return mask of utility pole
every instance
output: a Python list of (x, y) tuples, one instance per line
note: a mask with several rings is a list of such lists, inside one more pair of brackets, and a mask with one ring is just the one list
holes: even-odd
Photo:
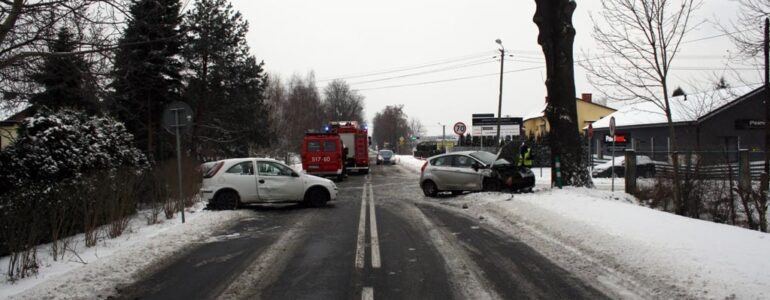
[(501, 118), (501, 109), (503, 89), (503, 74), (504, 66), (505, 50), (500, 39), (496, 39), (496, 43), (502, 47), (499, 49), (500, 53), (500, 73), (499, 96), (498, 110), (497, 119), (497, 127), (496, 140), (496, 144), (499, 148), (500, 144)]
[(437, 124), (440, 126), (442, 126), (442, 141), (441, 146), (443, 149), (445, 154), (447, 151), (446, 152), (445, 134), (445, 129), (446, 125), (439, 122)]
[(444, 152), (447, 153), (445, 139), (445, 125), (442, 124), (442, 147), (444, 148)]
[(765, 145), (764, 149), (765, 153), (764, 170), (760, 182), (760, 193), (761, 197), (760, 206), (764, 208), (760, 212), (760, 230), (767, 232), (766, 211), (765, 211), (768, 200), (768, 189), (770, 189), (770, 18), (765, 17), (764, 40), (764, 52), (765, 64), (764, 68), (765, 74), (765, 81), (764, 85), (765, 93)]
[(770, 128), (770, 124), (767, 122), (770, 121), (770, 98), (770, 51), (768, 43), (770, 43), (770, 18), (765, 18), (765, 40), (764, 44), (765, 48), (765, 174), (770, 174), (770, 150)]

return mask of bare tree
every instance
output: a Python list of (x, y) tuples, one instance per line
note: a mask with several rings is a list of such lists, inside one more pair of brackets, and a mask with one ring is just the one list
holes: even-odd
[(267, 83), (265, 94), (266, 100), (267, 110), (272, 112), (269, 116), (269, 134), (272, 138), (270, 142), (271, 146), (281, 151), (285, 151), (289, 149), (288, 140), (284, 138), (287, 134), (287, 130), (284, 123), (285, 117), (284, 109), (287, 104), (287, 95), (288, 93), (279, 75), (275, 74), (269, 74), (266, 79)]
[(717, 22), (717, 26), (728, 35), (743, 56), (751, 58), (761, 55), (763, 48), (763, 29), (762, 25), (764, 20), (770, 13), (770, 1), (764, 0), (732, 0), (738, 3), (740, 8), (737, 20), (728, 24)]
[(414, 118), (410, 118), (409, 123), (409, 128), (410, 134), (411, 134), (417, 137), (424, 136), (426, 132), (426, 129), (419, 119)]
[(324, 98), (323, 105), (325, 113), (325, 117), (327, 121), (356, 121), (363, 124), (363, 101), (364, 97), (355, 90), (352, 90), (348, 84), (344, 80), (336, 79), (328, 84), (324, 89)]
[(295, 150), (299, 150), (305, 133), (309, 130), (318, 130), (322, 127), (324, 123), (322, 110), (320, 97), (316, 86), (314, 73), (310, 72), (304, 79), (298, 75), (294, 75), (289, 82), (287, 99), (282, 113), (284, 118), (282, 126), (284, 126), (286, 131), (285, 139), (287, 140), (289, 147)]
[[(124, 21), (127, 0), (69, 0), (65, 1), (51, 0), (30, 1), (18, 0), (0, 1), (0, 76), (2, 99), (0, 108), (16, 107), (37, 90), (37, 86), (28, 79), (30, 71), (38, 64), (41, 56), (86, 55), (86, 60), (93, 66), (93, 72), (106, 75), (110, 50), (114, 49), (120, 33), (120, 27)], [(60, 28), (68, 28), (74, 35), (79, 44), (73, 52), (50, 52), (46, 46)]]
[(679, 167), (679, 160), (677, 155), (676, 134), (672, 119), (668, 82), (670, 69), (685, 35), (698, 24), (692, 24), (692, 15), (701, 5), (700, 0), (679, 0), (675, 1), (659, 0), (602, 0), (602, 10), (597, 18), (592, 17), (594, 25), (593, 35), (604, 55), (580, 63), (588, 72), (589, 81), (599, 90), (615, 100), (624, 101), (644, 101), (653, 103), (666, 115), (671, 143), (674, 181), (673, 201), (674, 209), (677, 214), (684, 214), (681, 198)]
[[(578, 126), (575, 94), (573, 48), (575, 29), (572, 23), (572, 16), (577, 4), (571, 0), (535, 0), (537, 8), (533, 20), (539, 29), (538, 42), (542, 49), (546, 63), (547, 75), (546, 83), (548, 103), (544, 113), (551, 127), (550, 134), (550, 143), (552, 164), (556, 166), (556, 161), (560, 158), (562, 179), (566, 185), (583, 186), (589, 187), (593, 186), (582, 150), (582, 144)], [(558, 176), (551, 176), (556, 180)], [(557, 172), (555, 167), (552, 172)]]
[(403, 105), (388, 105), (380, 112), (376, 113), (373, 119), (373, 127), (374, 125), (372, 136), (380, 148), (390, 148), (395, 149), (398, 144), (400, 137), (404, 137), (408, 135), (410, 130), (406, 114), (403, 111)]

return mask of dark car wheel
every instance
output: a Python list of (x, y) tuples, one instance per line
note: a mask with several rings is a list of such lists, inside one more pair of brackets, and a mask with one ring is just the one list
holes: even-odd
[(437, 187), (435, 183), (429, 180), (425, 181), (422, 185), (422, 189), (424, 193), (424, 195), (430, 197), (434, 197), (437, 195), (438, 191)]
[(233, 191), (223, 191), (217, 195), (214, 205), (214, 209), (219, 210), (234, 210), (238, 208), (240, 204), (240, 200), (238, 194)]
[(307, 192), (304, 202), (311, 207), (320, 207), (325, 206), (328, 201), (329, 201), (329, 197), (328, 193), (324, 190), (320, 188), (314, 188)]
[(499, 180), (498, 180), (491, 178), (485, 178), (483, 182), (483, 185), (482, 190), (485, 191), (499, 191), (501, 186)]

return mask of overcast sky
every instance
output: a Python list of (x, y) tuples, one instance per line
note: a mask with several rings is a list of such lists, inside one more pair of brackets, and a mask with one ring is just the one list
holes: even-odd
[[(267, 72), (281, 76), (285, 80), (294, 74), (315, 73), (319, 88), (323, 88), (332, 78), (343, 78), (365, 97), (365, 114), (368, 121), (387, 105), (402, 104), (407, 115), (420, 120), (426, 126), (429, 135), (441, 135), (441, 124), (447, 124), (447, 134), (451, 133), (451, 125), (459, 121), (470, 125), (471, 113), (497, 113), (500, 63), (494, 56), (498, 55), (495, 39), (500, 38), (506, 49), (515, 57), (506, 59), (503, 89), (502, 115), (522, 117), (540, 109), (543, 105), (545, 94), (542, 53), (536, 40), (538, 31), (532, 19), (535, 9), (534, 0), (487, 0), (465, 1), (427, 0), (395, 0), (385, 1), (339, 0), (312, 1), (298, 0), (233, 0), (234, 8), (242, 12), (250, 24), (249, 44), (257, 58), (265, 61)], [(715, 74), (721, 74), (729, 51), (735, 49), (726, 37), (713, 37), (722, 33), (709, 23), (705, 23), (686, 37), (687, 42), (674, 66), (687, 67), (698, 66), (698, 70), (674, 70), (671, 86), (694, 84), (707, 84)], [(596, 48), (590, 34), (592, 25), (588, 13), (598, 13), (599, 1), (579, 1), (573, 19), (576, 29), (575, 56), (578, 60), (585, 52)], [(696, 21), (732, 20), (737, 12), (736, 3), (728, 0), (707, 0), (697, 14)], [(596, 93), (587, 82), (583, 70), (576, 66), (576, 93)], [(760, 82), (757, 71), (745, 76)], [(622, 104), (609, 103), (613, 108)]]

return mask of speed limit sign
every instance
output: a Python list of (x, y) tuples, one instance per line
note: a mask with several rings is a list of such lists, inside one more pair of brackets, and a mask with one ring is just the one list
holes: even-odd
[(615, 128), (616, 130), (615, 119), (613, 115), (610, 119), (609, 124), (609, 130), (610, 136), (615, 136)]
[(454, 124), (454, 132), (458, 135), (464, 135), (466, 131), (466, 125), (462, 122), (458, 122)]

